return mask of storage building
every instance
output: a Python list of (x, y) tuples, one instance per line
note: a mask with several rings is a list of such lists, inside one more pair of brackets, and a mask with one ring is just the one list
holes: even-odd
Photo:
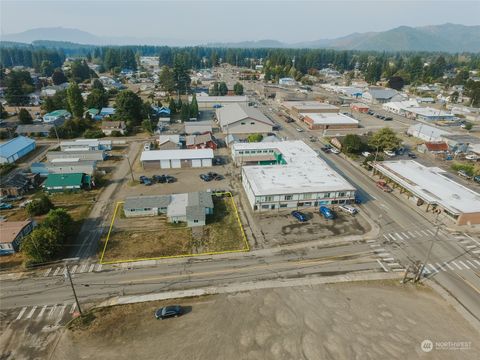
[(304, 122), (308, 125), (309, 129), (314, 130), (341, 129), (345, 129), (358, 128), (359, 124), (358, 120), (352, 118), (343, 114), (316, 113), (304, 113), (306, 114), (301, 114)]
[(144, 168), (161, 168), (166, 169), (170, 168), (201, 167), (211, 167), (214, 154), (212, 149), (180, 149), (176, 150), (161, 150), (143, 151), (140, 160)]
[(36, 148), (36, 141), (30, 138), (22, 136), (19, 136), (4, 143), (0, 144), (0, 164), (11, 163), (15, 162), (22, 157), (26, 155), (32, 151)]
[(92, 151), (51, 151), (47, 152), (47, 161), (51, 161), (55, 159), (66, 159), (70, 158), (70, 159), (91, 160), (102, 161), (106, 159), (108, 154), (103, 150), (96, 150)]
[(275, 124), (261, 112), (257, 109), (246, 105), (232, 104), (216, 110), (216, 116), (217, 119), (222, 131), (227, 134), (242, 134), (265, 133), (271, 132)]

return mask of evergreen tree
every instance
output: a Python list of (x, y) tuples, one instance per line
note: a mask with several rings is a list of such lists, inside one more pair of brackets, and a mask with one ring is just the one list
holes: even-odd
[(237, 82), (234, 86), (233, 91), (234, 89), (234, 94), (237, 95), (243, 95), (244, 91), (243, 85), (241, 83)]
[(60, 84), (68, 82), (68, 80), (64, 73), (61, 69), (55, 69), (52, 75), (52, 81), (54, 85), (60, 85)]
[(190, 108), (188, 104), (189, 103), (183, 103), (181, 107), (181, 117), (182, 121), (188, 121), (190, 117)]
[(174, 99), (172, 98), (170, 98), (169, 104), (168, 108), (169, 107), (171, 114), (172, 115), (176, 113), (177, 111), (176, 105)]
[(221, 82), (219, 85), (218, 89), (219, 93), (220, 96), (224, 96), (227, 95), (228, 91), (228, 88), (225, 82)]
[(7, 100), (8, 104), (16, 106), (21, 105), (26, 105), (29, 103), (29, 99), (28, 94), (34, 91), (34, 86), (29, 71), (11, 71), (6, 77), (6, 81), (5, 99)]
[(196, 98), (196, 94), (194, 93), (192, 96), (192, 100), (190, 104), (190, 117), (193, 118), (197, 118), (198, 116), (198, 103)]
[(32, 116), (30, 114), (25, 108), (21, 108), (19, 112), (19, 120), (21, 124), (32, 124), (33, 122)]
[(121, 120), (128, 122), (130, 126), (134, 126), (140, 124), (143, 118), (143, 101), (138, 95), (133, 92), (129, 90), (124, 90), (119, 93), (116, 99), (115, 106), (116, 110), (115, 117)]
[(108, 106), (108, 96), (105, 92), (98, 89), (93, 89), (87, 97), (85, 104), (87, 108), (91, 108), (100, 109), (104, 107)]
[(78, 83), (72, 82), (67, 89), (67, 100), (68, 106), (73, 115), (77, 117), (83, 117), (84, 102), (82, 97), (81, 92), (77, 84)]

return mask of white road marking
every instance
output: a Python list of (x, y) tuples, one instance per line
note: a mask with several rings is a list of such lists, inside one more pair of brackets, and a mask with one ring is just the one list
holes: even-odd
[(37, 306), (34, 306), (27, 316), (26, 315), (26, 319), (30, 319), (37, 308)]
[(371, 244), (370, 246), (371, 248), (376, 247), (380, 247), (380, 244)]
[(28, 307), (23, 307), (17, 317), (16, 320), (20, 320), (23, 315), (25, 312), (27, 308)]
[(394, 267), (399, 266), (400, 266), (400, 264), (395, 262), (396, 263), (390, 263), (392, 262), (386, 264), (391, 267), (392, 267), (396, 266)]
[(378, 258), (377, 260), (378, 264), (380, 265), (385, 272), (389, 272), (389, 271), (382, 263)]
[(96, 269), (96, 273), (97, 272), (101, 271), (102, 268), (102, 264), (98, 264)]
[(428, 229), (426, 231), (432, 235), (434, 235), (436, 234), (432, 231)]
[(471, 241), (468, 239), (464, 239), (459, 241), (462, 245), (469, 244)]
[(388, 257), (390, 258), (383, 258), (382, 260), (386, 262), (390, 262), (395, 260), (394, 259), (393, 257)]
[(54, 275), (53, 273), (53, 276), (57, 276), (59, 272), (61, 269), (62, 268), (58, 267), (55, 269)]
[(415, 231), (415, 232), (417, 235), (422, 236), (423, 234), (418, 231)]
[(477, 268), (476, 265), (471, 262), (472, 261), (466, 260), (466, 262), (470, 264), (472, 267), (476, 269)]
[(477, 245), (468, 245), (467, 244), (466, 249), (472, 249), (477, 247)]
[(401, 232), (402, 235), (407, 239), (409, 239), (409, 237), (405, 232)]
[(385, 249), (383, 248), (379, 248), (381, 249), (375, 249), (374, 252), (376, 253), (380, 253), (385, 251)]
[(383, 234), (383, 236), (387, 241), (391, 241), (390, 240), (387, 236), (388, 235)]
[(479, 246), (480, 246), (480, 242), (478, 241), (474, 238), (465, 233), (463, 234), (474, 242)]
[(378, 256), (383, 257), (387, 257), (392, 255), (389, 253), (379, 253)]
[(432, 273), (431, 272), (426, 266), (423, 268), (423, 272), (426, 272), (428, 274)]
[(54, 305), (51, 309), (48, 315), (48, 318), (52, 317), (54, 312), (55, 312), (55, 311), (57, 307), (57, 305)]
[(83, 264), (79, 270), (80, 273), (83, 273), (86, 269), (88, 265), (86, 262), (85, 264)]
[(444, 262), (444, 263), (450, 270), (454, 270), (454, 269), (448, 262)]
[(480, 252), (480, 250), (476, 250), (472, 251), (474, 254), (479, 254)]
[(78, 265), (74, 265), (70, 271), (73, 275), (76, 271), (78, 267)]
[(469, 265), (466, 265), (463, 261), (459, 260), (459, 264), (460, 263), (467, 269), (471, 269), (467, 266)]
[(44, 305), (41, 310), (37, 317), (37, 319), (40, 319), (43, 315), (45, 311), (48, 306), (49, 305)]
[(44, 277), (47, 277), (50, 273), (52, 270), (52, 268), (51, 268), (47, 269), (48, 270), (44, 273)]
[(397, 241), (395, 237), (390, 233), (388, 234), (393, 241)]
[(88, 272), (92, 272), (95, 266), (95, 264), (91, 264), (89, 268)]
[(75, 310), (77, 305), (76, 302), (74, 302), (69, 312), (71, 315)]
[(397, 233), (393, 234), (398, 238), (399, 238), (399, 240), (403, 241), (404, 239), (400, 236), (401, 235)]
[(411, 231), (407, 231), (407, 232), (413, 239), (415, 236)]
[(403, 272), (406, 270), (403, 268), (396, 268), (398, 269), (394, 269), (391, 271), (396, 272)]
[(365, 242), (369, 243), (373, 243), (377, 241), (373, 239), (372, 239), (370, 239)]
[(425, 236), (429, 236), (429, 235), (426, 231), (422, 230), (420, 230)]
[(435, 264), (443, 271), (445, 271), (445, 267), (444, 269), (441, 264), (437, 263)]
[(455, 261), (450, 262), (455, 265), (458, 269), (463, 270), (456, 262), (455, 264)]
[(438, 272), (438, 270), (431, 264), (427, 264), (434, 272)]
[(57, 314), (57, 318), (59, 321), (62, 317), (66, 307), (65, 303), (64, 306), (63, 304), (60, 308), (60, 311), (58, 315)]

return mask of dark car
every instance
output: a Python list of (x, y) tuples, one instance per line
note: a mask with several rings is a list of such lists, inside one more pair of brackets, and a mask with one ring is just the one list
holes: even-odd
[(142, 176), (139, 177), (139, 181), (142, 185), (144, 183), (145, 179), (149, 179), (147, 177), (142, 175)]
[(391, 117), (385, 117), (384, 120), (387, 121), (391, 121), (394, 119)]
[(374, 115), (376, 114), (372, 111), (370, 110), (366, 113), (369, 115)]
[(321, 150), (326, 153), (330, 152), (330, 148), (326, 147), (322, 147)]
[(307, 216), (303, 213), (299, 211), (292, 211), (291, 214), (294, 217), (299, 221), (301, 222), (305, 222), (309, 220), (308, 219)]
[(172, 183), (176, 181), (177, 179), (175, 177), (168, 175), (164, 175), (165, 183)]
[(225, 177), (221, 175), (214, 172), (210, 172), (206, 174), (208, 175), (206, 176), (208, 176), (213, 180), (217, 181), (225, 179), (223, 178)]
[(163, 307), (155, 311), (155, 315), (156, 319), (158, 319), (162, 320), (166, 318), (173, 317), (177, 317), (183, 314), (183, 309), (181, 306), (177, 305), (172, 305), (174, 306), (169, 306)]
[(410, 152), (406, 155), (408, 155), (408, 157), (414, 159), (418, 157), (413, 153)]
[(143, 182), (144, 185), (147, 186), (151, 186), (152, 184), (152, 183), (151, 179), (147, 178), (145, 178)]
[(165, 176), (163, 175), (153, 175), (152, 178), (153, 181), (159, 183), (163, 183), (167, 182), (165, 180)]
[(223, 159), (221, 158), (216, 157), (216, 158), (213, 159), (213, 164), (216, 165), (223, 165), (224, 163)]
[(480, 183), (480, 175), (478, 175), (474, 177), (473, 180), (478, 183)]
[(200, 176), (199, 176), (203, 181), (208, 182), (212, 180), (212, 179), (209, 175), (205, 174), (200, 174)]

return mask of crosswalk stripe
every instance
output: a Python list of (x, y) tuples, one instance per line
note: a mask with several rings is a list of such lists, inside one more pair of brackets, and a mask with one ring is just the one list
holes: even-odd
[(399, 237), (399, 240), (403, 241), (404, 239), (399, 235), (401, 234), (395, 233), (395, 235), (398, 239)]
[(388, 257), (390, 258), (383, 258), (382, 260), (386, 262), (390, 262), (395, 260), (394, 259), (393, 257)]
[(471, 262), (472, 261), (466, 260), (466, 262), (470, 264), (472, 267), (476, 269), (477, 268), (476, 265)]
[(54, 275), (53, 273), (53, 276), (57, 276), (57, 275), (61, 269), (62, 268), (58, 267), (55, 269)]
[(460, 263), (467, 269), (471, 269), (467, 266), (469, 265), (466, 265), (463, 261), (459, 260), (459, 264)]
[(101, 271), (102, 267), (102, 264), (98, 264), (96, 270), (97, 272)]
[(394, 267), (399, 266), (400, 266), (400, 264), (395, 262), (394, 263), (390, 262), (386, 264), (391, 267), (392, 267), (396, 266)]
[(59, 319), (62, 317), (66, 307), (65, 303), (64, 305), (61, 305), (60, 307), (60, 311), (58, 315), (57, 316), (58, 320)]
[(40, 319), (43, 315), (46, 310), (46, 309), (48, 306), (49, 305), (44, 305), (41, 310), (37, 317), (37, 319)]
[(77, 306), (76, 302), (75, 301), (72, 305), (72, 306), (69, 312), (71, 314), (74, 312)]
[(419, 230), (421, 231), (423, 235), (428, 236), (429, 236), (429, 234), (423, 230)]
[(30, 319), (37, 308), (37, 306), (34, 306), (26, 317), (26, 319)]
[(394, 272), (402, 272), (406, 270), (403, 268), (397, 268), (392, 270)]
[(20, 320), (23, 315), (27, 309), (27, 307), (23, 307), (17, 317), (16, 320)]
[(395, 237), (391, 234), (390, 233), (388, 234), (390, 238), (394, 241), (397, 241)]
[(371, 243), (373, 243), (377, 241), (374, 239), (370, 239), (365, 242), (370, 244)]
[(476, 245), (467, 245), (466, 248), (467, 249), (469, 250), (470, 249), (476, 248), (478, 246)]
[(86, 262), (85, 265), (84, 263), (79, 271), (81, 273), (83, 273), (86, 269), (88, 265)]
[(89, 268), (88, 272), (92, 272), (93, 268), (94, 270), (95, 264), (91, 264)]
[(57, 307), (56, 303), (51, 309), (48, 315), (48, 318), (52, 317), (54, 312), (55, 312), (55, 311)]
[(458, 269), (462, 270), (462, 269), (455, 261), (451, 261), (451, 263), (455, 265)]
[(472, 260), (479, 265), (480, 265), (480, 261), (476, 260)]
[(415, 236), (411, 231), (407, 231), (407, 232), (413, 239)]
[(48, 268), (44, 274), (44, 277), (47, 277), (50, 273), (52, 270), (52, 268), (49, 268), (49, 270)]
[(389, 253), (379, 253), (378, 256), (383, 257), (381, 258), (391, 256), (391, 254)]
[(383, 248), (379, 248), (381, 249), (375, 249), (374, 252), (376, 253), (380, 253), (385, 251), (385, 249)]
[(445, 271), (445, 267), (444, 269), (441, 264), (437, 263), (435, 264), (443, 271)]
[(433, 235), (435, 235), (435, 233), (429, 229), (425, 230), (430, 234)]
[(444, 266), (445, 264), (450, 270), (454, 270), (454, 269), (448, 262), (444, 262)]
[(473, 251), (472, 252), (472, 253), (477, 254), (479, 254), (480, 252), (480, 250), (475, 250)]
[(380, 247), (382, 245), (378, 244), (370, 244), (371, 249), (372, 248), (376, 247)]
[(388, 239), (387, 235), (383, 234), (383, 237), (388, 241), (389, 241), (389, 237)]
[(70, 271), (73, 275), (76, 271), (78, 267), (78, 265), (74, 265)]
[(420, 236), (424, 235), (423, 234), (416, 230), (415, 233)]
[(401, 232), (402, 235), (407, 239), (409, 239), (409, 237), (405, 232)]
[(432, 273), (431, 272), (426, 266), (423, 268), (423, 272), (426, 272), (428, 274)]
[(428, 265), (434, 272), (438, 272), (438, 271), (432, 264), (428, 264)]

